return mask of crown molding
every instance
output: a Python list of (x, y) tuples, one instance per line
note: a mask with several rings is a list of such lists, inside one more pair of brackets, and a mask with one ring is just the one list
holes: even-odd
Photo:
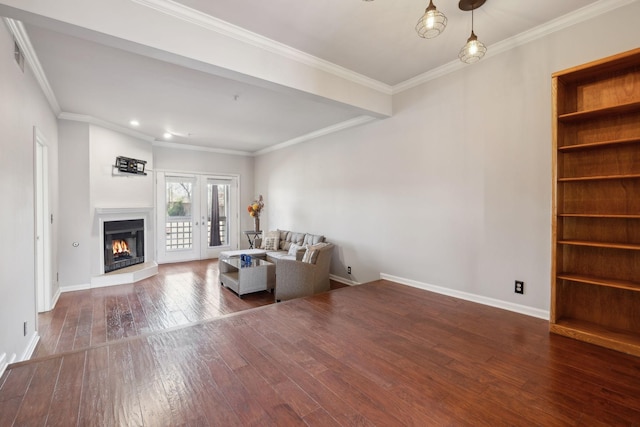
[(225, 149), (172, 142), (159, 140), (153, 137), (125, 127), (88, 115), (65, 112), (58, 114), (58, 119), (92, 124), (134, 137), (138, 139), (150, 142), (153, 147), (160, 147), (184, 150), (206, 152), (229, 155), (253, 157), (282, 149), (287, 147), (308, 141), (312, 139), (362, 124), (370, 122), (377, 119), (375, 117), (367, 116), (360, 116), (295, 138), (266, 148), (255, 152)]
[(61, 114), (61, 108), (53, 91), (50, 85), (27, 33), (22, 22), (9, 18), (4, 17), (4, 21), (23, 53), (38, 83), (55, 115)]
[(71, 121), (82, 122), (92, 124), (140, 139), (149, 142), (154, 142), (154, 137), (142, 133), (117, 124), (93, 117), (94, 116), (73, 113), (63, 112), (58, 115), (58, 119)]
[(131, 0), (131, 1), (184, 21), (206, 28), (217, 33), (254, 46), (259, 48), (331, 74), (388, 95), (392, 95), (392, 87), (384, 83), (304, 52), (219, 19), (171, 0)]
[(253, 156), (254, 154), (250, 152), (244, 151), (224, 149), (186, 144), (156, 140), (152, 142), (152, 147), (160, 147), (176, 149), (193, 151), (208, 152), (220, 154), (232, 155), (239, 156)]
[[(611, 11), (620, 7), (636, 2), (637, 0), (601, 0), (592, 4), (557, 18), (532, 29), (519, 34), (489, 46), (485, 59), (489, 58), (546, 36)], [(422, 74), (393, 86), (392, 91), (393, 95), (397, 94), (466, 67), (466, 65), (457, 60), (455, 60)]]
[(364, 115), (327, 127), (323, 128), (278, 144), (266, 148), (255, 152), (254, 155), (257, 156), (265, 154), (292, 146), (326, 135), (363, 124), (373, 121), (378, 119), (374, 117)]

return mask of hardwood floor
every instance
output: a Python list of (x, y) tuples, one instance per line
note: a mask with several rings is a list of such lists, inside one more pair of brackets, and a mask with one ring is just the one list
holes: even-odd
[(231, 291), (219, 285), (217, 259), (182, 263), (159, 265), (159, 275), (131, 284), (61, 294), (54, 310), (38, 315), (40, 341), (32, 357), (40, 357), (94, 346), (133, 336), (159, 331), (217, 317), (251, 308), (273, 303), (273, 294), (265, 291), (246, 295), (241, 299)]
[[(80, 350), (11, 365), (0, 379), (0, 426), (23, 425), (106, 426), (229, 425), (422, 425), (640, 425), (640, 359), (548, 333), (549, 322), (380, 280), (364, 285), (339, 289), (313, 297), (264, 306), (187, 326), (115, 340)], [(179, 321), (188, 314), (168, 316)], [(122, 333), (138, 329), (122, 326)]]
[[(41, 338), (32, 358), (42, 357), (95, 346), (129, 337), (155, 332), (215, 318), (247, 309), (274, 303), (274, 295), (266, 291), (243, 295), (242, 299), (225, 287), (220, 286), (217, 260), (199, 261), (160, 265), (158, 275), (132, 284), (66, 293), (62, 294), (53, 311), (38, 315), (39, 331)], [(331, 280), (332, 289), (347, 286)]]

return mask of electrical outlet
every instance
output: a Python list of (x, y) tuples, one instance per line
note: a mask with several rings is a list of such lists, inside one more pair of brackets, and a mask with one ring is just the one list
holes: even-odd
[(514, 292), (520, 294), (524, 294), (524, 282), (522, 281), (517, 280), (516, 279), (515, 284)]
[(350, 276), (351, 272), (351, 268), (349, 265), (347, 268), (347, 272)]

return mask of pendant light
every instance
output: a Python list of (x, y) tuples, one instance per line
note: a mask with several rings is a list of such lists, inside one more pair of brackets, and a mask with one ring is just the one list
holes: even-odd
[(433, 0), (430, 0), (429, 4), (425, 11), (424, 15), (420, 18), (415, 28), (420, 37), (428, 39), (436, 37), (444, 31), (447, 23), (447, 18), (442, 12), (438, 11), (433, 2)]
[(474, 10), (484, 4), (486, 0), (461, 0), (459, 3), (459, 8), (464, 11), (468, 11), (471, 10), (472, 18), (471, 34), (466, 43), (460, 51), (458, 56), (461, 61), (468, 64), (472, 64), (480, 60), (485, 54), (487, 50), (486, 46), (478, 40), (474, 32), (473, 27)]

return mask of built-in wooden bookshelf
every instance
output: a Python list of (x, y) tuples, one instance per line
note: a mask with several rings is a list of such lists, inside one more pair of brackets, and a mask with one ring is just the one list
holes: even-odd
[(554, 182), (551, 311), (550, 328), (552, 332), (640, 356), (640, 48), (556, 73), (552, 77), (553, 103), (553, 164)]

